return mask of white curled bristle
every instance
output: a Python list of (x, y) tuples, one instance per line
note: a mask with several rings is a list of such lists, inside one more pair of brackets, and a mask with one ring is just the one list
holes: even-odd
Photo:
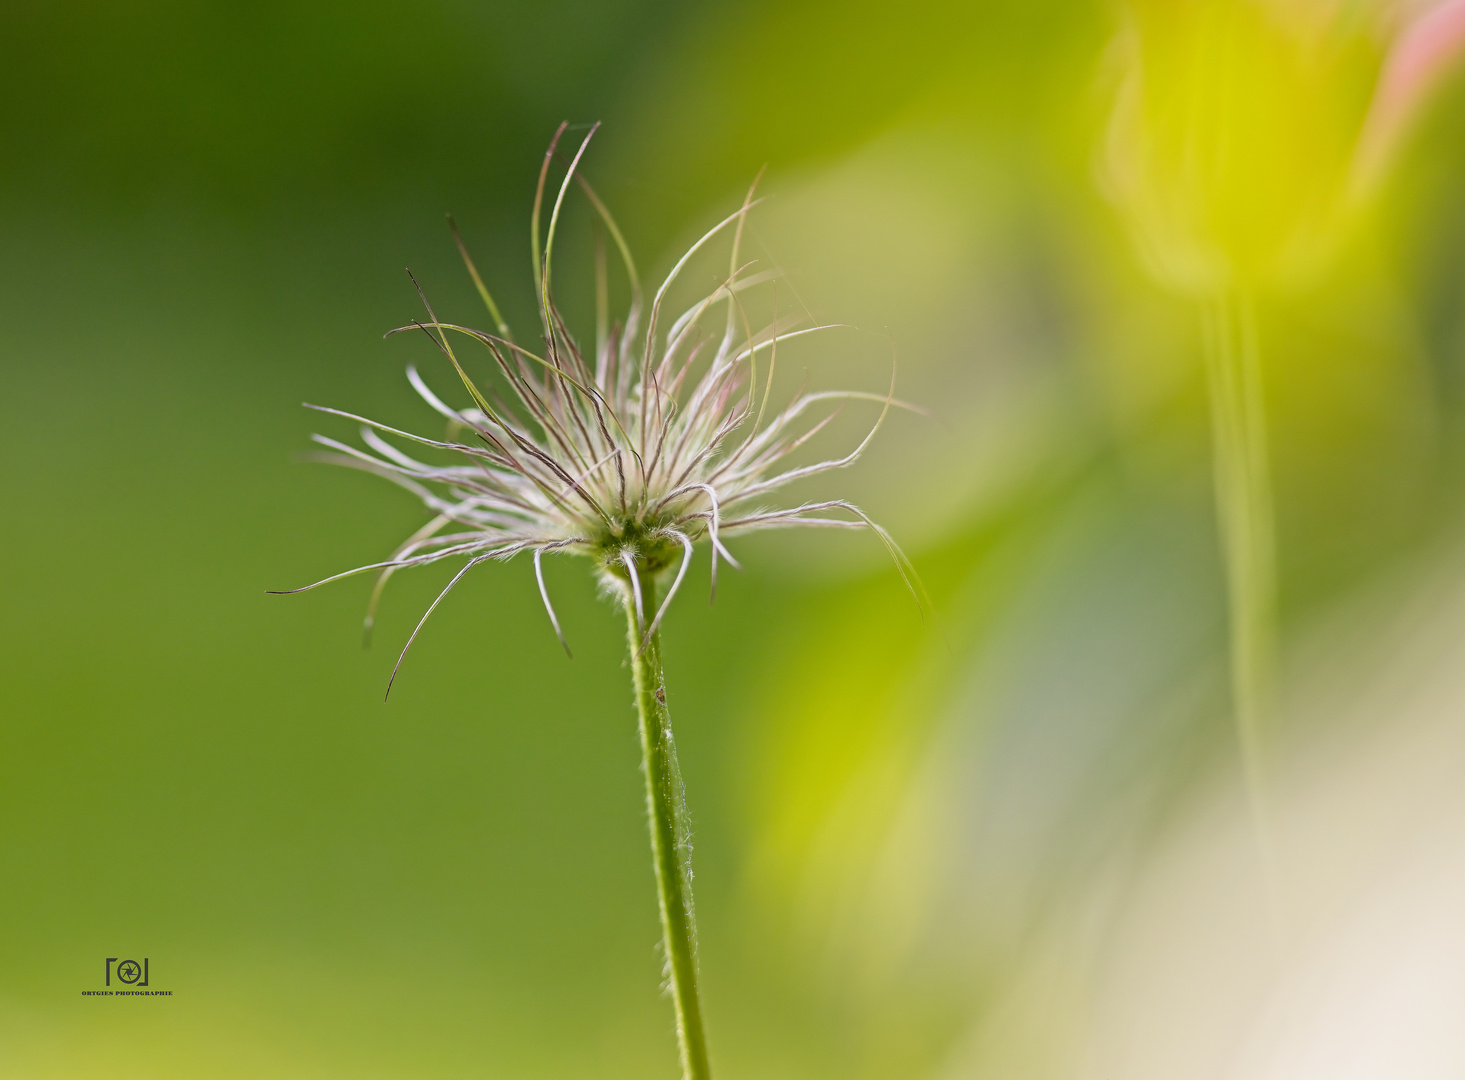
[[(712, 546), (712, 586), (719, 560), (738, 565), (724, 544), (739, 533), (778, 527), (841, 525), (875, 531), (910, 583), (909, 564), (884, 531), (848, 502), (827, 501), (771, 510), (766, 501), (786, 484), (854, 464), (896, 401), (889, 393), (800, 392), (781, 409), (769, 412), (769, 390), (779, 342), (828, 327), (801, 325), (787, 318), (756, 328), (747, 324), (742, 296), (775, 276), (739, 259), (740, 240), (753, 197), (694, 244), (655, 293), (648, 312), (630, 254), (612, 217), (571, 164), (559, 188), (543, 253), (539, 248), (539, 217), (547, 176), (542, 172), (534, 222), (534, 263), (542, 345), (533, 351), (514, 341), (455, 230), (468, 269), (495, 322), (493, 332), (440, 320), (424, 295), (425, 320), (396, 330), (428, 333), (469, 399), (456, 408), (412, 366), (407, 377), (424, 402), (449, 421), (447, 436), (431, 439), (335, 409), (310, 406), (360, 423), (363, 449), (316, 435), (331, 461), (377, 473), (415, 493), (435, 517), (387, 560), (330, 577), (317, 584), (375, 570), (383, 581), (398, 569), (462, 556), (470, 560), (453, 582), (479, 561), (533, 552), (539, 590), (557, 636), (563, 641), (538, 565), (543, 553), (590, 555), (607, 585), (633, 592), (646, 641), (653, 634), (687, 571), (694, 543), (706, 537)], [(587, 356), (567, 329), (554, 299), (550, 271), (560, 206), (573, 180), (582, 188), (619, 250), (633, 297), (623, 319), (613, 324), (598, 314), (595, 355)], [(782, 463), (832, 417), (808, 415), (823, 403), (852, 399), (872, 400), (882, 405), (868, 435), (849, 454), (790, 469)], [(728, 276), (675, 320), (665, 320), (661, 310), (668, 291), (692, 255), (726, 232), (733, 238)], [(463, 343), (485, 351), (511, 394), (496, 394), (471, 380), (456, 351)], [(639, 577), (677, 567), (676, 579), (655, 611), (641, 611)], [(425, 463), (403, 443), (451, 457), (449, 464)]]

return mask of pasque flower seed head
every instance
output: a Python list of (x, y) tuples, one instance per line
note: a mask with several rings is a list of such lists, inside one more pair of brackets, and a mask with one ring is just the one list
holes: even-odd
[[(695, 543), (705, 538), (710, 544), (714, 592), (719, 559), (738, 566), (725, 541), (734, 534), (798, 526), (869, 529), (884, 543), (909, 586), (916, 581), (907, 560), (885, 531), (854, 504), (838, 498), (770, 508), (769, 497), (793, 481), (849, 466), (861, 456), (895, 400), (890, 394), (843, 391), (800, 392), (781, 408), (769, 404), (779, 342), (826, 328), (785, 317), (755, 328), (747, 320), (744, 295), (777, 276), (738, 259), (752, 197), (691, 246), (647, 303), (630, 253), (608, 209), (576, 170), (595, 130), (579, 146), (554, 199), (541, 253), (540, 223), (547, 179), (563, 124), (541, 168), (533, 215), (533, 258), (543, 346), (536, 352), (515, 341), (461, 241), (459, 251), (496, 325), (493, 332), (441, 321), (424, 295), (427, 319), (393, 331), (426, 332), (457, 374), (472, 403), (462, 408), (447, 404), (413, 366), (406, 374), (420, 397), (450, 423), (447, 439), (431, 439), (333, 408), (308, 407), (359, 422), (364, 450), (318, 434), (328, 460), (379, 474), (415, 493), (434, 516), (383, 562), (353, 568), (292, 593), (372, 570), (379, 574), (371, 609), (394, 571), (455, 558), (468, 560), (422, 616), (402, 652), (403, 656), (434, 609), (472, 567), (530, 552), (542, 598), (556, 634), (565, 642), (544, 584), (541, 561), (545, 553), (588, 555), (608, 588), (633, 594), (646, 638), (654, 633), (687, 572)], [(567, 328), (552, 292), (553, 243), (570, 183), (578, 182), (619, 251), (632, 295), (624, 320), (611, 326), (605, 314), (605, 273), (598, 274), (599, 313), (594, 351), (587, 354)], [(832, 420), (839, 400), (866, 399), (881, 404), (879, 417), (861, 442), (841, 457), (790, 468), (785, 460)], [(729, 274), (714, 289), (674, 319), (664, 310), (669, 290), (692, 258), (715, 238), (731, 234)], [(459, 358), (454, 340), (487, 350), (509, 396), (473, 382)], [(640, 577), (677, 568), (657, 610), (641, 610)], [(450, 464), (424, 463), (397, 443), (450, 452)]]

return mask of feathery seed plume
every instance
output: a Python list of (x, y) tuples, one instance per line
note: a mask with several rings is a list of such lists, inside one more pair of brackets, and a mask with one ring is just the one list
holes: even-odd
[[(852, 503), (836, 498), (771, 509), (764, 502), (787, 483), (852, 465), (869, 444), (891, 406), (908, 407), (887, 394), (846, 391), (800, 392), (781, 408), (770, 405), (778, 342), (826, 329), (783, 317), (756, 329), (748, 322), (742, 295), (777, 276), (738, 260), (752, 197), (692, 245), (647, 303), (632, 256), (608, 209), (576, 169), (598, 127), (592, 128), (571, 161), (553, 203), (541, 252), (540, 220), (550, 168), (566, 125), (561, 125), (543, 160), (532, 218), (533, 260), (543, 346), (537, 353), (516, 342), (454, 226), (453, 232), (465, 265), (496, 326), (492, 332), (440, 320), (423, 294), (426, 320), (390, 332), (426, 332), (459, 377), (473, 403), (461, 408), (447, 404), (412, 366), (406, 375), (421, 398), (450, 423), (447, 439), (431, 439), (340, 410), (312, 405), (308, 407), (359, 422), (364, 450), (318, 434), (313, 440), (332, 451), (324, 459), (379, 474), (413, 492), (435, 516), (385, 560), (336, 574), (292, 593), (374, 570), (379, 575), (367, 618), (368, 633), (382, 588), (396, 570), (457, 558), (468, 560), (423, 614), (397, 661), (391, 679), (429, 616), (469, 570), (483, 562), (531, 552), (540, 593), (556, 636), (565, 641), (543, 580), (544, 554), (586, 554), (608, 588), (633, 594), (645, 640), (655, 632), (687, 572), (695, 543), (706, 537), (711, 547), (713, 594), (719, 560), (739, 566), (724, 542), (732, 535), (791, 526), (868, 529), (881, 539), (913, 594), (919, 586), (909, 562), (884, 529)], [(588, 355), (567, 328), (553, 297), (551, 277), (556, 229), (571, 181), (578, 183), (619, 251), (632, 297), (623, 321), (610, 324), (603, 259), (597, 269), (597, 329), (594, 350)], [(784, 462), (831, 421), (841, 400), (877, 401), (880, 415), (863, 440), (845, 455), (798, 467)], [(668, 292), (690, 260), (715, 237), (731, 232), (729, 274), (716, 288), (674, 319), (664, 310)], [(470, 379), (454, 346), (455, 338), (485, 349), (513, 397), (507, 400)], [(642, 609), (639, 581), (676, 566), (675, 577), (655, 611)], [(430, 464), (412, 456), (387, 438), (454, 454), (453, 464)]]

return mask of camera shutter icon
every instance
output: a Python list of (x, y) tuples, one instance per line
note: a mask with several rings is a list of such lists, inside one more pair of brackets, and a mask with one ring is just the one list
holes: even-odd
[[(127, 985), (134, 985), (144, 987), (149, 986), (149, 958), (145, 957), (140, 965), (136, 960), (124, 960), (117, 964), (115, 973), (121, 982)], [(111, 986), (114, 972), (112, 966), (118, 958), (108, 957), (105, 963), (105, 977), (107, 986)]]

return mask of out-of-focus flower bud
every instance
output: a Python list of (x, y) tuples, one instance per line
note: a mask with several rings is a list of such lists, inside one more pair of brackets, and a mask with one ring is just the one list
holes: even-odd
[(1130, 0), (1112, 50), (1117, 87), (1102, 158), (1103, 185), (1125, 214), (1146, 262), (1164, 283), (1188, 294), (1212, 294), (1305, 277), (1334, 249), (1430, 88), (1465, 46), (1465, 0), (1400, 8), (1325, 0)]

